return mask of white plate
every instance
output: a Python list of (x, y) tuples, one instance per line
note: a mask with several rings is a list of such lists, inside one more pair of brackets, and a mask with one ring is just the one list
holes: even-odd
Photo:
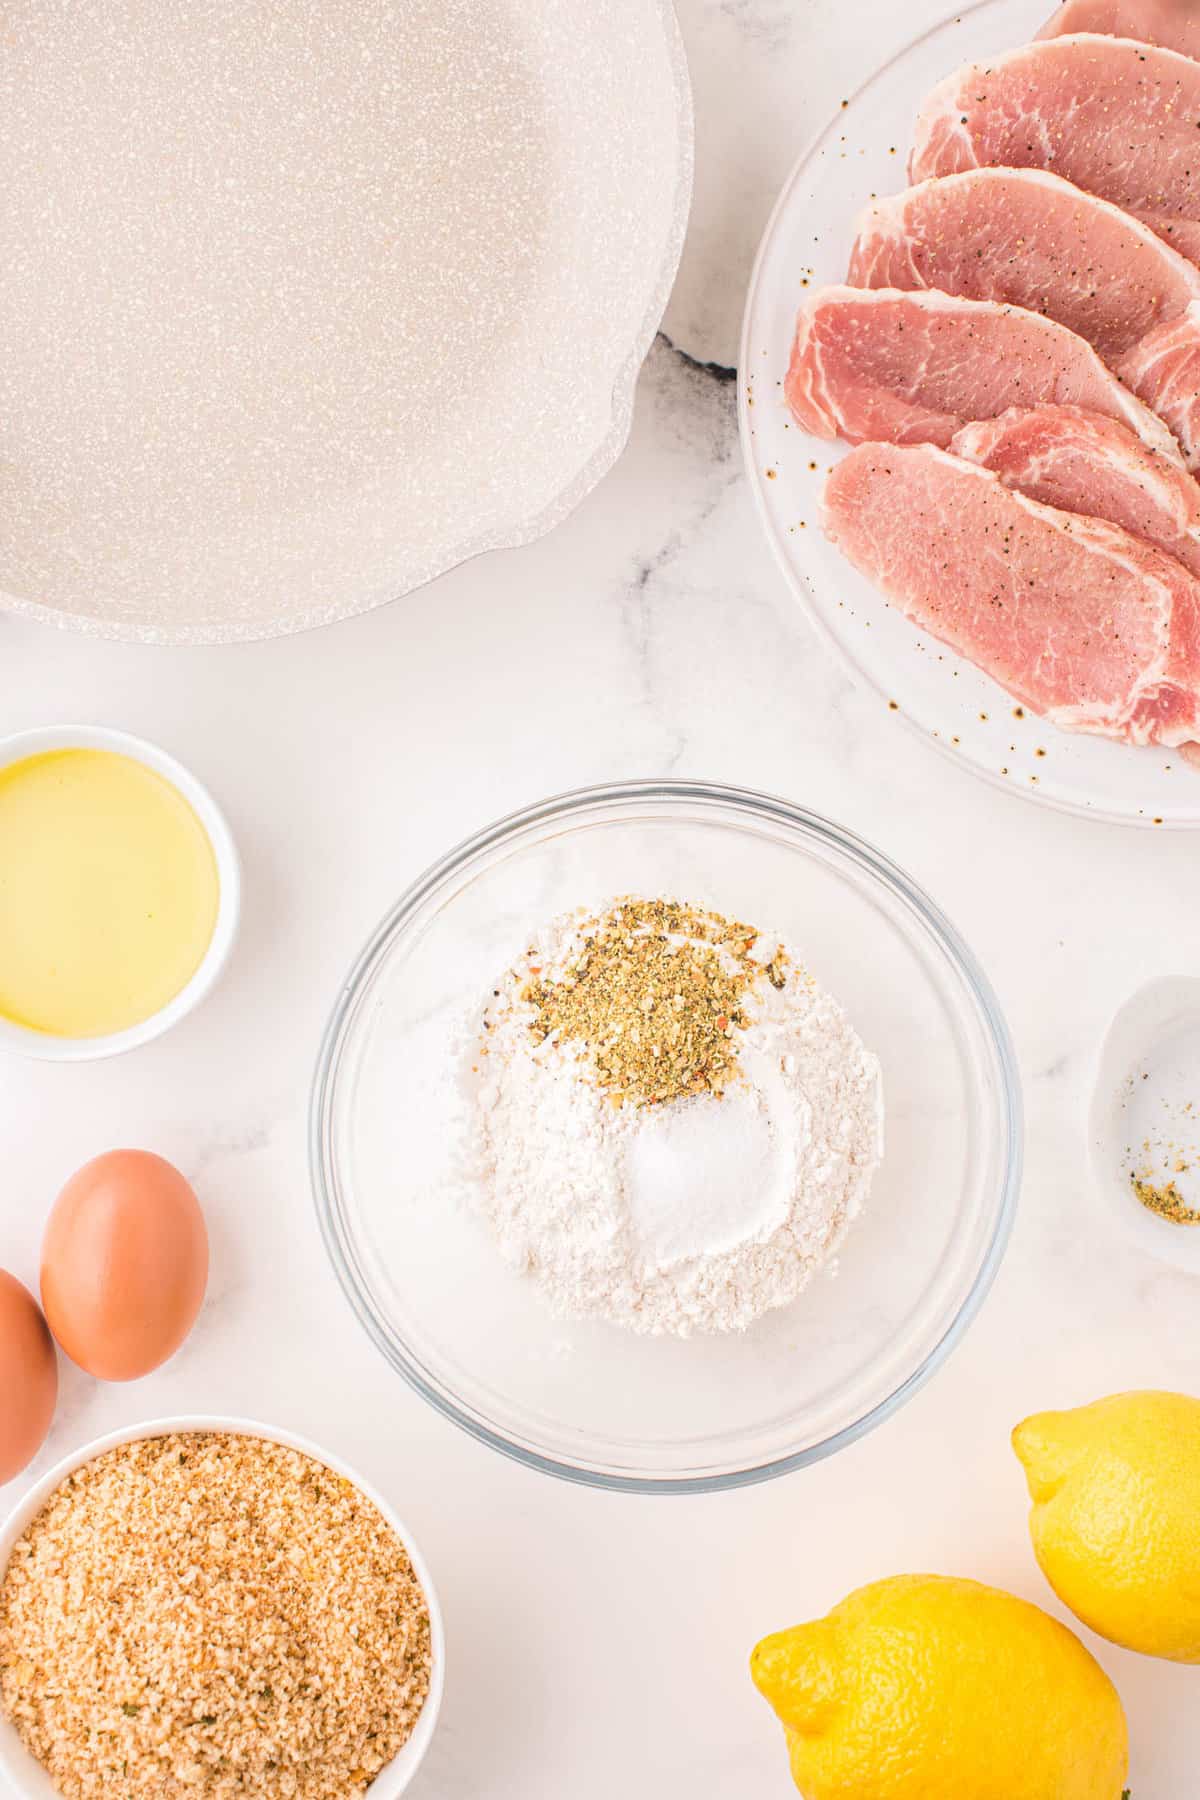
[(1020, 709), (1003, 688), (912, 626), (826, 542), (817, 522), (818, 499), (826, 471), (846, 450), (808, 436), (791, 420), (782, 393), (798, 305), (807, 287), (845, 280), (856, 217), (874, 194), (903, 189), (913, 122), (919, 103), (933, 86), (960, 65), (1030, 41), (1053, 10), (1051, 0), (986, 0), (936, 27), (878, 73), (841, 111), (793, 170), (769, 222), (751, 281), (739, 365), (740, 420), (747, 465), (767, 534), (789, 582), (823, 636), (879, 695), (880, 701), (985, 777), (1061, 808), (1117, 822), (1200, 827), (1200, 772), (1161, 749), (1135, 749), (1057, 730)]
[(477, 552), (527, 541), (558, 523), (609, 468), (628, 437), (635, 377), (665, 307), (681, 249), (691, 185), (691, 117), (686, 65), (670, 0), (402, 0), (211, 0), (191, 9), (124, 0), (82, 10), (14, 0), (4, 8), (0, 117), (0, 603), (99, 635), (171, 643), (270, 637), (362, 611), (406, 592)]

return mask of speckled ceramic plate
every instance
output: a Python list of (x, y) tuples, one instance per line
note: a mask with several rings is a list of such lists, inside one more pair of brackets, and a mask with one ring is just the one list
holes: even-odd
[(890, 709), (983, 776), (1051, 804), (1110, 821), (1200, 827), (1200, 772), (1167, 751), (1130, 748), (1056, 730), (1020, 708), (995, 682), (908, 623), (824, 540), (816, 517), (824, 474), (845, 449), (809, 437), (791, 421), (782, 394), (797, 308), (805, 287), (845, 280), (855, 219), (872, 194), (902, 189), (914, 115), (924, 94), (959, 65), (1030, 40), (1052, 10), (1047, 0), (985, 0), (932, 30), (876, 75), (838, 114), (793, 170), (768, 225), (751, 284), (744, 326), (739, 375), (740, 420), (748, 468), (768, 536), (791, 585), (820, 632)]
[(106, 636), (179, 643), (265, 638), (360, 612), (407, 592), (478, 551), (524, 543), (561, 520), (613, 463), (628, 436), (635, 376), (665, 306), (682, 245), (691, 183), (691, 112), (685, 61), (670, 0), (403, 0), (120, 1), (84, 9), (15, 0), (5, 7), (0, 102), (0, 599), (20, 612)]

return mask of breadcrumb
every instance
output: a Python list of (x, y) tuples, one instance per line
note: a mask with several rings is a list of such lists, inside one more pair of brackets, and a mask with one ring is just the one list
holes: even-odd
[(429, 1608), (403, 1545), (376, 1507), (347, 1480), (302, 1454), (269, 1441), (227, 1433), (186, 1433), (119, 1446), (67, 1477), (18, 1542), (0, 1584), (0, 1702), (28, 1748), (68, 1800), (226, 1800), (355, 1800), (410, 1737), (429, 1690), (432, 1658)]

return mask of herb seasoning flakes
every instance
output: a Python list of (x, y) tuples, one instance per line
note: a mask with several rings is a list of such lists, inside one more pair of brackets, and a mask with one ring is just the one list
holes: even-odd
[(780, 951), (766, 968), (752, 957), (758, 934), (752, 927), (668, 899), (619, 901), (583, 928), (582, 948), (559, 977), (550, 979), (537, 970), (521, 997), (535, 1009), (531, 1028), (539, 1042), (551, 1037), (579, 1045), (590, 1060), (598, 1083), (616, 1104), (654, 1105), (703, 1092), (721, 1096), (737, 1068), (737, 1034), (750, 1023), (743, 1005), (749, 988), (763, 973), (777, 990), (788, 981), (787, 957)]

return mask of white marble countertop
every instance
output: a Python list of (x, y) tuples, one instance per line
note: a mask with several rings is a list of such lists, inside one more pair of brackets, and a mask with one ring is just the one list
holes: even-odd
[[(880, 58), (944, 12), (943, 0), (680, 0), (698, 104), (698, 168), (694, 219), (676, 297), (643, 376), (633, 440), (616, 470), (561, 529), (533, 547), (475, 562), (404, 603), (313, 636), (231, 649), (166, 651), (96, 643), (0, 619), (0, 728), (90, 718), (158, 739), (208, 781), (226, 805), (246, 860), (245, 926), (229, 974), (204, 1008), (160, 1043), (109, 1064), (54, 1066), (8, 1060), (0, 1071), (0, 1263), (33, 1284), (45, 1210), (68, 1173), (104, 1147), (140, 1144), (172, 1157), (197, 1183), (213, 1234), (211, 1291), (195, 1334), (168, 1368), (134, 1386), (100, 1387), (64, 1365), (62, 1405), (40, 1468), (106, 1428), (173, 1411), (231, 1411), (289, 1425), (340, 1452), (394, 1498), (439, 1578), (452, 1646), (445, 1716), (413, 1799), (738, 1800), (791, 1793), (780, 1732), (745, 1677), (745, 1657), (757, 1635), (822, 1611), (854, 1585), (897, 1571), (935, 1570), (992, 1580), (1055, 1609), (1028, 1547), (1024, 1485), (1007, 1433), (1027, 1411), (1140, 1385), (1196, 1388), (1195, 1285), (1116, 1238), (1089, 1178), (1083, 1134), (1087, 1087), (1100, 1036), (1115, 1008), (1143, 981), (1200, 964), (1192, 840), (1077, 822), (981, 784), (925, 744), (836, 669), (808, 631), (762, 543), (740, 467), (732, 383), (693, 365), (734, 362), (744, 282), (770, 203), (801, 143)], [(1026, 1084), (1029, 1165), (1015, 1238), (991, 1300), (948, 1365), (902, 1413), (853, 1448), (795, 1477), (719, 1498), (642, 1500), (575, 1489), (505, 1462), (439, 1419), (393, 1375), (358, 1327), (324, 1258), (309, 1197), (304, 1117), (318, 1037), (341, 976), (380, 914), (429, 860), (484, 822), (549, 792), (599, 780), (670, 773), (770, 789), (842, 821), (879, 843), (935, 894), (984, 960), (1009, 1015)], [(1137, 1800), (1192, 1800), (1200, 1751), (1195, 1672), (1126, 1655), (1088, 1639), (1118, 1683), (1130, 1715)]]

